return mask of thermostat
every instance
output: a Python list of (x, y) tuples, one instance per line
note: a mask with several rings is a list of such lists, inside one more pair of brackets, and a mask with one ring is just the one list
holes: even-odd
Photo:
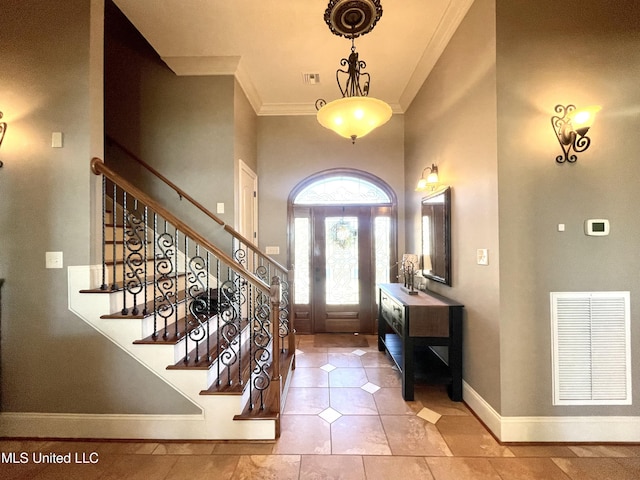
[(589, 219), (585, 221), (584, 227), (585, 229), (585, 234), (589, 236), (605, 236), (609, 234), (610, 229), (609, 220), (605, 219)]

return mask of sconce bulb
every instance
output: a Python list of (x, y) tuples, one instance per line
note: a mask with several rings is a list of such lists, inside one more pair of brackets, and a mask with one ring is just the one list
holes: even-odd
[[(439, 182), (438, 171), (438, 167), (434, 164), (430, 167), (425, 167), (422, 172), (421, 176), (416, 187), (415, 191), (422, 191), (427, 190), (430, 185), (434, 189), (436, 184)], [(429, 175), (425, 178), (424, 174), (429, 169)]]
[(556, 156), (556, 163), (562, 163), (566, 162), (573, 163), (577, 160), (576, 152), (579, 153), (585, 151), (590, 145), (590, 138), (586, 136), (595, 119), (596, 113), (602, 108), (599, 106), (592, 106), (580, 109), (576, 109), (575, 105), (556, 105), (555, 112), (559, 114), (551, 117), (551, 122), (555, 133), (562, 149), (563, 155)]

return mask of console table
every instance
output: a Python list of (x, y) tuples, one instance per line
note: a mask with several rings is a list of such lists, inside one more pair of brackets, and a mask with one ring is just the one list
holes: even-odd
[[(462, 304), (431, 292), (419, 292), (410, 296), (402, 284), (379, 284), (378, 341), (378, 351), (388, 351), (402, 374), (402, 395), (405, 400), (414, 400), (414, 382), (447, 383), (450, 398), (455, 401), (462, 401)], [(441, 346), (448, 347), (448, 355), (442, 355), (433, 350), (432, 346)]]

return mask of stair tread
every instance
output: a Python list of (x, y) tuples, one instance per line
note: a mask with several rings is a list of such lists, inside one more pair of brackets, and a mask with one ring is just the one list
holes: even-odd
[[(135, 308), (139, 313), (136, 314), (130, 313), (125, 314), (121, 312), (117, 312), (109, 314), (102, 315), (100, 319), (141, 319), (153, 315), (154, 311), (154, 301), (153, 299), (144, 304), (144, 303), (136, 305)], [(184, 302), (186, 298), (186, 291), (183, 289), (178, 291), (176, 298), (173, 304), (176, 305)], [(134, 311), (134, 308), (129, 308), (130, 312)]]
[[(116, 285), (114, 289), (112, 285), (107, 285), (107, 289), (103, 289), (100, 287), (89, 289), (81, 289), (79, 293), (110, 293), (121, 292), (123, 289), (123, 287)], [(187, 273), (181, 272), (165, 276), (168, 279), (180, 279), (185, 277)], [(144, 279), (144, 284), (147, 285), (159, 280), (158, 278), (152, 275), (148, 276)]]
[[(196, 351), (194, 347), (189, 353), (189, 359), (186, 363), (184, 360), (177, 362), (173, 365), (169, 365), (166, 369), (173, 370), (198, 369), (209, 369), (214, 364), (218, 357), (220, 351), (229, 347), (229, 342), (223, 339), (222, 340), (219, 349), (218, 340), (218, 333), (217, 330), (209, 335), (209, 356), (201, 354), (200, 359), (196, 361)], [(241, 331), (245, 329), (248, 324), (247, 320), (243, 318), (241, 325)]]
[[(249, 356), (250, 341), (245, 341), (242, 347), (241, 354), (241, 362), (237, 362), (222, 369), (219, 378), (221, 382), (219, 385), (215, 383), (208, 388), (200, 392), (200, 395), (236, 394), (242, 394), (249, 378), (251, 364)], [(240, 375), (240, 363), (242, 363), (242, 372)], [(238, 381), (242, 378), (242, 382)]]

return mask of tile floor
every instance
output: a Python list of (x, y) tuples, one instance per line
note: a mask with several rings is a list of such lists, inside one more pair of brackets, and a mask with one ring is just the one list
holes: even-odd
[(462, 403), (451, 402), (442, 387), (418, 387), (414, 402), (406, 402), (401, 398), (399, 375), (388, 358), (378, 351), (375, 337), (367, 336), (369, 347), (357, 349), (314, 348), (313, 336), (299, 336), (297, 366), (292, 378), (289, 395), (282, 419), (282, 436), (276, 443), (182, 442), (80, 442), (0, 440), (0, 452), (71, 452), (91, 463), (51, 464), (12, 464), (0, 462), (0, 479), (142, 479), (146, 480), (249, 479), (368, 479), (505, 480), (509, 479), (620, 480), (640, 478), (640, 445), (500, 445)]

